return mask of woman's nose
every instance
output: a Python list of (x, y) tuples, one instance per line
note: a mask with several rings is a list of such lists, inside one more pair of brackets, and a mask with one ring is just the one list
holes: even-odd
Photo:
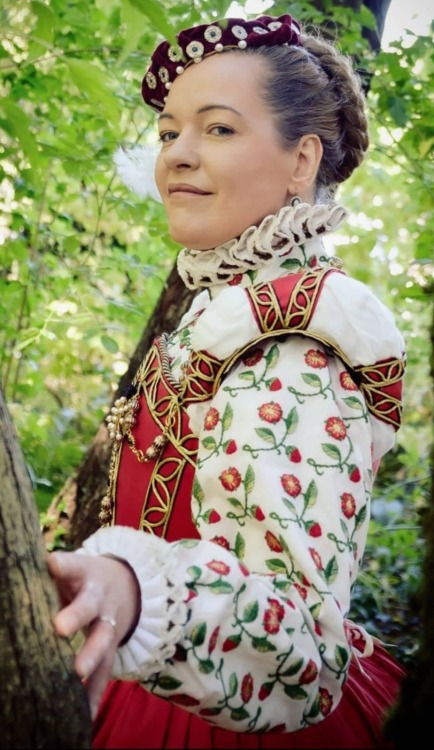
[(165, 150), (163, 154), (167, 167), (172, 170), (189, 169), (196, 169), (199, 165), (199, 155), (195, 139), (191, 136), (180, 133), (170, 144)]

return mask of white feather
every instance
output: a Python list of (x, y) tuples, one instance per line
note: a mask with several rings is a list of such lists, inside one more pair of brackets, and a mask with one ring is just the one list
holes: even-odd
[(161, 198), (156, 185), (154, 176), (155, 164), (157, 156), (157, 150), (150, 146), (142, 145), (129, 148), (118, 147), (114, 155), (113, 160), (116, 167), (118, 176), (127, 187), (140, 197), (145, 198), (150, 197), (156, 201), (161, 202)]

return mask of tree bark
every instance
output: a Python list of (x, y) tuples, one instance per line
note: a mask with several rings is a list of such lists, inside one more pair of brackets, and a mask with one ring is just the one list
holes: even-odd
[(28, 476), (16, 434), (0, 390), (0, 544), (0, 747), (9, 749), (22, 748), (91, 748), (91, 724), (88, 703), (84, 690), (73, 668), (73, 652), (69, 643), (55, 634), (53, 623), (53, 617), (58, 608), (58, 599), (55, 587), (48, 573), (45, 550), (39, 528), (37, 512)]

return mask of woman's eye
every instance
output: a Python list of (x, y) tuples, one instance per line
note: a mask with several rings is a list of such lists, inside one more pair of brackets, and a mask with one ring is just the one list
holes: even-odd
[(169, 142), (176, 139), (177, 135), (178, 134), (174, 131), (167, 131), (159, 134), (159, 138), (160, 142), (165, 143)]
[(229, 136), (234, 134), (234, 130), (231, 127), (222, 125), (215, 125), (210, 128), (208, 132), (211, 134), (221, 136)]

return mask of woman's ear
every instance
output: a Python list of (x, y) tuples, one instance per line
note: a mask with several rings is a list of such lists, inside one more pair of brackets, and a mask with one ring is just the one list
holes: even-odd
[(320, 138), (314, 134), (309, 134), (301, 137), (301, 138), (294, 150), (295, 163), (288, 186), (288, 192), (292, 195), (298, 195), (307, 191), (314, 186), (323, 153), (323, 148)]

